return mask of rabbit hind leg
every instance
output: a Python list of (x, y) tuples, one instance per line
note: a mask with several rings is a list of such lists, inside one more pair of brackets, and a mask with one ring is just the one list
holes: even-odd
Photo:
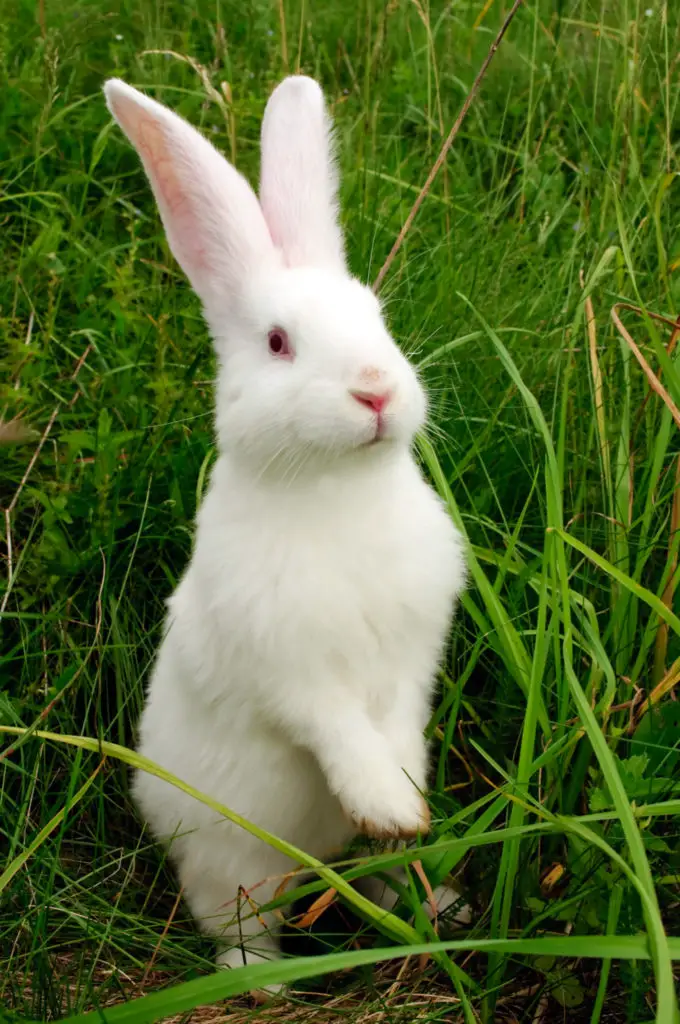
[[(190, 858), (191, 845), (184, 847), (182, 862), (179, 866), (179, 875), (185, 898), (193, 916), (202, 931), (215, 938), (217, 945), (216, 965), (220, 968), (234, 968), (280, 959), (279, 922), (273, 913), (260, 911), (259, 906), (268, 903), (273, 897), (281, 878), (273, 875), (273, 868), (285, 872), (283, 864), (274, 865), (268, 848), (259, 844), (248, 851), (247, 861), (236, 855), (237, 850), (226, 844), (217, 844), (210, 855), (203, 835), (199, 857)], [(259, 1000), (271, 998), (284, 987), (273, 984), (251, 992)], [(246, 885), (238, 879), (245, 879), (250, 883)]]
[[(447, 922), (453, 927), (463, 927), (471, 922), (471, 910), (467, 905), (461, 906), (461, 896), (455, 887), (448, 885), (439, 885), (432, 891), (432, 899), (426, 898), (423, 902), (422, 907), (429, 920), (433, 921), (446, 913), (458, 903), (457, 912), (450, 917), (447, 916)], [(391, 911), (395, 908), (399, 900), (399, 892), (382, 878), (375, 876), (368, 876), (355, 883), (361, 892), (384, 910)], [(390, 876), (399, 886), (408, 887), (408, 879), (405, 869), (399, 865), (387, 870), (384, 874)]]

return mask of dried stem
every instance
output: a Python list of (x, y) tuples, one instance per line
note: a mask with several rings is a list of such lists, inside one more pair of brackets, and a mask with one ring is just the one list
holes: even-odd
[[(604, 401), (603, 379), (597, 353), (596, 319), (591, 297), (587, 294), (585, 302), (586, 323), (589, 347), (589, 352), (594, 391), (595, 407), (595, 418), (598, 435), (602, 465), (608, 490), (611, 492), (611, 468), (609, 448), (607, 440)], [(586, 287), (582, 270), (580, 276), (581, 288)]]
[(676, 424), (680, 429), (680, 412), (667, 391), (654, 373), (637, 345), (619, 318), (617, 311), (617, 304), (611, 308), (611, 316), (617, 329), (632, 351), (646, 376), (651, 387), (667, 406)]
[(515, 0), (479, 71), (455, 121), (425, 182), (410, 211), (389, 254), (379, 272), (373, 286), (373, 291), (378, 292), (386, 275), (402, 244), (422, 203), (427, 195), (437, 174), (441, 168), (467, 114), (479, 90), (481, 83), (492, 60), (510, 24), (523, 0)]
[(285, 13), (284, 0), (279, 0), (279, 15), (281, 42), (281, 53), (283, 65), (287, 74), (289, 68), (287, 42), (287, 34)]
[(180, 888), (173, 906), (167, 920), (155, 946), (151, 957), (145, 969), (145, 971), (140, 983), (140, 990), (144, 992), (150, 974), (152, 970), (160, 948), (171, 926), (179, 906), (184, 891), (183, 886)]
[[(668, 580), (661, 599), (668, 609), (672, 610), (677, 583), (676, 576), (676, 571), (678, 563), (678, 533), (680, 529), (680, 454), (676, 460), (675, 482), (671, 513), (670, 531), (668, 549)], [(660, 623), (655, 642), (654, 663), (652, 678), (656, 684), (664, 678), (668, 645), (668, 625), (663, 619)]]

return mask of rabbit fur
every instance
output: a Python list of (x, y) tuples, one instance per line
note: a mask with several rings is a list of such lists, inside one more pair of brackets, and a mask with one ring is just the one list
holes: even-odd
[[(192, 558), (172, 598), (139, 729), (140, 753), (251, 821), (320, 859), (338, 852), (358, 833), (404, 838), (427, 830), (425, 727), (438, 666), (456, 600), (466, 580), (462, 540), (410, 453), (415, 434), (425, 423), (427, 399), (416, 374), (387, 331), (378, 298), (348, 272), (337, 214), (337, 181), (329, 120), (320, 86), (305, 76), (291, 76), (278, 85), (267, 103), (262, 126), (260, 200), (245, 180), (198, 131), (165, 107), (115, 78), (104, 85), (109, 109), (143, 161), (172, 251), (200, 299), (219, 359), (215, 419), (219, 454), (197, 520)], [(252, 911), (270, 900), (294, 862), (188, 795), (151, 774), (138, 772), (133, 794), (153, 834), (167, 842), (191, 911), (204, 929), (218, 940), (218, 964), (232, 966), (278, 955), (275, 916)]]

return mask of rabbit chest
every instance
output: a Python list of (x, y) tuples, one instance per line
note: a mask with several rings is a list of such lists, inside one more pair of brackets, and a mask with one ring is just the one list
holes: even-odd
[(346, 485), (330, 477), (303, 491), (290, 492), (273, 508), (268, 494), (232, 490), (226, 502), (224, 482), (217, 479), (203, 506), (192, 564), (172, 603), (176, 613), (193, 618), (193, 627), (184, 634), (199, 648), (209, 676), (221, 665), (228, 681), (226, 690), (282, 686), (282, 679), (315, 690), (320, 679), (330, 675), (348, 687), (360, 689), (370, 703), (383, 706), (402, 679), (428, 690), (447, 634), (454, 598), (462, 583), (460, 540), (442, 506), (410, 460), (383, 480), (371, 479), (369, 489)]

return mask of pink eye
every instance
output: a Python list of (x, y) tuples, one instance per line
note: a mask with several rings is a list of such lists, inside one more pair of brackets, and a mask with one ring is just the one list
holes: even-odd
[(286, 358), (291, 359), (294, 355), (286, 331), (281, 328), (276, 327), (269, 331), (268, 338), (268, 345), (270, 353), (279, 358)]

